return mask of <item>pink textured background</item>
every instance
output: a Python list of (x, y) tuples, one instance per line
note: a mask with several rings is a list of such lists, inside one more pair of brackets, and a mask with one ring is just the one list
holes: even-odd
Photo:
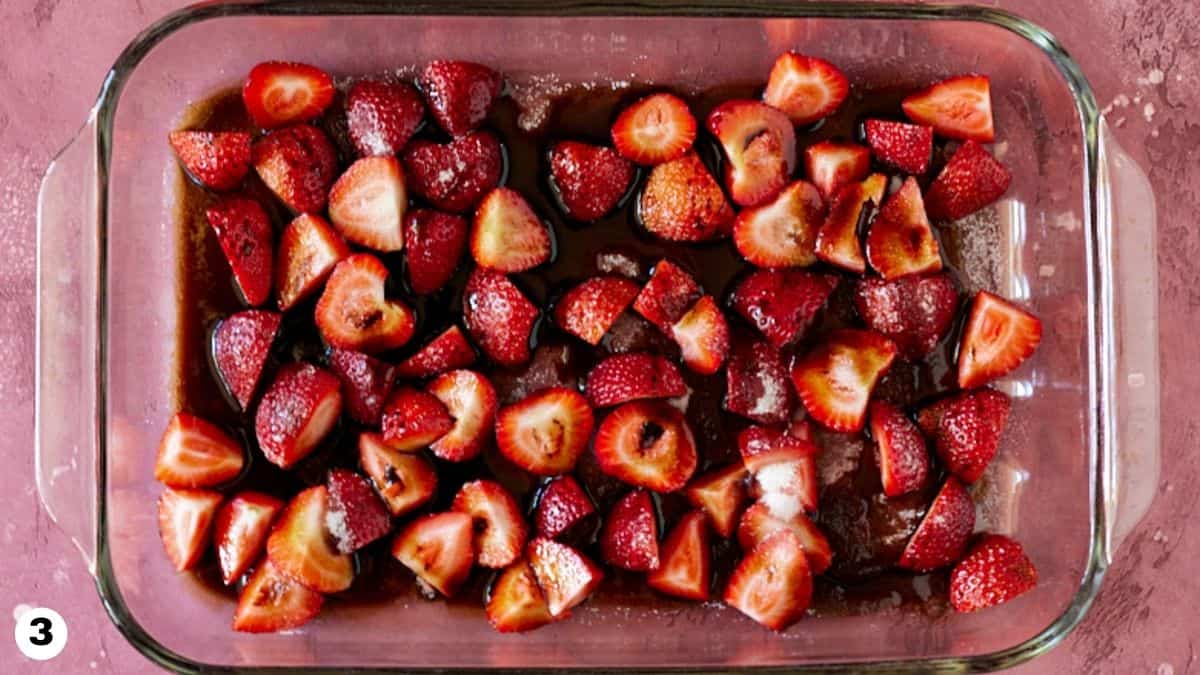
[[(1121, 143), (1149, 173), (1158, 199), (1164, 477), (1150, 514), (1124, 545), (1088, 618), (1066, 643), (1015, 673), (1189, 673), (1196, 658), (1193, 640), (1200, 615), (1200, 578), (1194, 570), (1200, 542), (1193, 515), (1200, 497), (1200, 467), (1192, 455), (1200, 443), (1200, 421), (1194, 411), (1200, 388), (1195, 366), (1200, 360), (1199, 322), (1188, 317), (1200, 312), (1200, 164), (1193, 153), (1200, 144), (1200, 90), (1195, 73), (1200, 71), (1200, 4), (1190, 0), (1007, 0), (989, 3), (1020, 13), (1051, 30), (1084, 67), (1102, 107), (1112, 105), (1110, 115)], [(39, 664), (23, 659), (10, 639), (11, 628), (0, 632), (0, 672), (151, 672), (153, 667), (126, 644), (107, 618), (80, 557), (39, 508), (33, 480), (33, 380), (35, 203), (40, 176), (53, 154), (70, 138), (84, 118), (113, 59), (138, 30), (184, 2), (168, 0), (6, 0), (0, 3), (0, 93), (0, 232), (0, 390), (0, 439), (0, 492), (5, 515), (0, 552), (0, 611), (7, 613), (22, 604), (55, 607), (69, 623), (71, 635), (65, 651), (55, 662)]]

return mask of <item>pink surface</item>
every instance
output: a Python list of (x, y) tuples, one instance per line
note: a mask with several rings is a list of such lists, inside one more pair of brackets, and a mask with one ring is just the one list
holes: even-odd
[[(69, 672), (86, 672), (90, 667), (128, 673), (152, 669), (110, 625), (79, 557), (39, 509), (32, 481), (34, 204), (38, 179), (47, 162), (84, 118), (110, 62), (135, 32), (179, 3), (146, 1), (135, 4), (103, 0), (90, 3), (42, 0), (30, 9), (0, 8), (8, 33), (0, 52), (0, 81), (7, 93), (0, 105), (0, 215), (8, 226), (0, 232), (0, 246), (12, 252), (0, 300), (8, 309), (0, 315), (0, 349), (10, 367), (0, 377), (0, 391), (10, 405), (0, 419), (10, 469), (1, 479), (10, 515), (4, 531), (6, 557), (0, 561), (0, 608), (42, 604), (59, 610), (71, 625), (71, 643), (52, 667)], [(1186, 162), (1184, 152), (1200, 141), (1200, 131), (1185, 118), (1200, 94), (1191, 76), (1200, 56), (1176, 52), (1200, 25), (1200, 10), (1167, 8), (1174, 4), (1109, 0), (1082, 12), (1083, 2), (1066, 8), (1016, 0), (1000, 4), (1050, 28), (1082, 63), (1102, 106), (1117, 101), (1110, 115), (1119, 140), (1150, 173), (1159, 201), (1163, 373), (1180, 373), (1199, 356), (1183, 311), (1200, 303), (1200, 296), (1190, 289), (1199, 273), (1188, 263), (1200, 247), (1200, 239), (1190, 221), (1200, 201), (1193, 182), (1200, 177), (1200, 168)], [(1170, 424), (1197, 393), (1196, 378), (1175, 377), (1163, 383), (1164, 482), (1150, 515), (1124, 546), (1091, 615), (1067, 643), (1023, 672), (1167, 672), (1167, 667), (1183, 672), (1191, 659), (1191, 620), (1179, 611), (1179, 599), (1200, 596), (1187, 554), (1200, 545), (1185, 540), (1188, 511), (1194, 502), (1200, 473), (1184, 454), (1196, 444), (1197, 424)], [(37, 672), (37, 665), (24, 661), (10, 641), (0, 652), (4, 672)]]

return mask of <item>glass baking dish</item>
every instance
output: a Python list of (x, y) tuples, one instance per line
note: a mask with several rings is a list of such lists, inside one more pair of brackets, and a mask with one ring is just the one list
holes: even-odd
[[(1144, 175), (1113, 142), (1085, 78), (1054, 38), (1039, 27), (1000, 11), (978, 7), (770, 2), (667, 2), (613, 6), (592, 2), (460, 2), (205, 3), (167, 16), (137, 37), (117, 60), (83, 129), (46, 171), (39, 203), (37, 456), (38, 486), (44, 506), (86, 558), (112, 620), (136, 648), (163, 666), (183, 671), (557, 668), (732, 670), (753, 667), (850, 671), (965, 672), (1010, 666), (1042, 654), (1063, 639), (1086, 613), (1119, 544), (1149, 506), (1158, 476), (1158, 384), (1154, 199)], [(188, 103), (239, 81), (252, 64), (267, 59), (309, 60), (338, 74), (372, 72), (444, 57), (478, 60), (506, 72), (516, 93), (535, 99), (557, 81), (617, 86), (632, 81), (699, 89), (721, 82), (762, 80), (776, 54), (791, 48), (826, 57), (844, 69), (856, 85), (914, 87), (959, 72), (984, 72), (992, 78), (1000, 154), (1016, 177), (1006, 197), (972, 229), (985, 233), (969, 242), (970, 283), (1028, 303), (1046, 322), (1046, 336), (1036, 357), (1001, 386), (1014, 397), (1013, 424), (997, 461), (978, 490), (980, 528), (1013, 534), (1023, 542), (1041, 573), (1038, 588), (1018, 601), (981, 613), (932, 619), (900, 608), (856, 616), (810, 618), (777, 636), (715, 604), (667, 610), (587, 603), (570, 620), (520, 637), (495, 634), (477, 610), (437, 603), (329, 609), (302, 630), (267, 637), (236, 634), (229, 629), (232, 604), (173, 572), (161, 552), (153, 506), (159, 490), (150, 469), (161, 426), (172, 412), (179, 242), (173, 215), (177, 167), (165, 139)]]

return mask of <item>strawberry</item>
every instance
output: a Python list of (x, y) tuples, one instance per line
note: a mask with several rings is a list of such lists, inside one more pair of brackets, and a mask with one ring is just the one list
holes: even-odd
[(363, 353), (334, 348), (328, 351), (328, 365), (340, 380), (347, 410), (351, 418), (363, 425), (378, 426), (385, 402), (396, 379), (396, 367)]
[(364, 431), (358, 439), (359, 463), (370, 478), (376, 490), (393, 516), (405, 515), (428, 502), (434, 495), (437, 485), (437, 475), (431, 462), (420, 454), (401, 453), (388, 446), (379, 434)]
[(528, 560), (546, 600), (550, 614), (555, 617), (559, 617), (585, 600), (603, 579), (603, 573), (594, 563), (578, 551), (568, 546), (549, 539), (539, 537), (532, 540), (527, 549)]
[(758, 270), (750, 273), (734, 288), (731, 300), (732, 307), (763, 334), (771, 344), (781, 349), (795, 343), (804, 333), (837, 285), (838, 277), (788, 269), (790, 270)]
[(398, 160), (392, 156), (382, 157), (365, 157), (354, 162), (334, 183), (329, 194), (329, 217), (340, 233), (350, 241), (364, 247), (384, 252), (398, 251), (404, 247), (404, 230), (402, 225), (408, 201), (404, 175)]
[(792, 52), (786, 52), (778, 57), (770, 72), (762, 99), (768, 104), (784, 112), (793, 124), (800, 126), (811, 124), (834, 113), (849, 94), (849, 81), (837, 67), (825, 60)]
[(930, 217), (940, 221), (951, 221), (965, 217), (995, 202), (1007, 191), (1012, 179), (1011, 172), (982, 146), (973, 141), (966, 141), (954, 154), (928, 189), (927, 196)]
[(721, 468), (712, 470), (694, 479), (685, 490), (687, 501), (707, 515), (715, 530), (721, 536), (727, 538), (732, 535), (738, 514), (747, 499), (746, 480), (748, 474), (742, 463), (734, 463)]
[(883, 204), (871, 227), (866, 240), (866, 256), (869, 263), (884, 279), (891, 280), (905, 275), (936, 272), (942, 269), (940, 250), (925, 212), (920, 190), (915, 178), (909, 177), (897, 192), (891, 195)]
[(623, 157), (640, 165), (649, 166), (672, 161), (681, 157), (691, 149), (697, 133), (697, 124), (686, 103), (674, 94), (658, 93), (640, 99), (622, 111), (612, 126), (611, 135), (616, 150)]
[(974, 299), (958, 352), (958, 385), (964, 389), (979, 387), (1013, 371), (1032, 355), (1040, 343), (1042, 332), (1042, 322), (1031, 313), (1000, 297), (985, 291), (979, 291)]
[(833, 555), (832, 549), (826, 537), (814, 521), (800, 511), (783, 519), (773, 514), (773, 510), (766, 503), (759, 501), (749, 507), (743, 514), (738, 524), (737, 539), (743, 551), (751, 551), (775, 532), (786, 530), (795, 534), (800, 541), (813, 575), (821, 574), (830, 567)]
[(644, 353), (626, 353), (607, 357), (593, 368), (588, 375), (585, 388), (589, 402), (595, 407), (610, 407), (634, 400), (678, 397), (687, 394), (687, 386), (675, 365), (665, 357)]
[(877, 161), (889, 167), (911, 175), (921, 175), (927, 171), (931, 160), (933, 137), (933, 129), (927, 126), (922, 126), (887, 120), (869, 119), (864, 123), (866, 139)]
[(497, 401), (496, 393), (490, 382), (483, 376), (471, 370), (454, 370), (442, 374), (427, 385), (427, 391), (435, 396), (446, 406), (455, 422), (453, 429), (432, 444), (430, 448), (434, 455), (452, 462), (466, 461), (478, 455), (490, 438), (496, 413)]
[(722, 312), (713, 297), (707, 295), (700, 298), (684, 316), (671, 327), (671, 336), (680, 348), (683, 361), (693, 371), (703, 375), (711, 375), (718, 371), (728, 355), (730, 338), (728, 325)]
[(499, 185), (504, 166), (503, 152), (499, 140), (490, 132), (478, 130), (444, 144), (422, 139), (413, 140), (402, 155), (409, 189), (438, 209), (456, 213), (467, 211), (477, 204), (483, 196)]
[(682, 318), (703, 293), (699, 285), (692, 276), (670, 260), (662, 259), (653, 267), (653, 274), (634, 301), (632, 309), (668, 334), (671, 327)]
[(316, 67), (304, 63), (269, 61), (258, 64), (252, 68), (243, 85), (242, 95), (246, 110), (257, 126), (268, 129), (314, 119), (320, 116), (332, 101), (335, 93), (333, 80), (328, 73)]
[(233, 623), (233, 629), (240, 632), (267, 633), (294, 629), (300, 627), (317, 615), (323, 603), (323, 596), (318, 592), (311, 590), (282, 571), (267, 559), (263, 558), (240, 593)]
[(177, 157), (189, 174), (197, 181), (208, 188), (219, 191), (231, 190), (237, 187), (248, 173), (251, 160), (251, 134), (244, 132), (180, 131), (170, 132), (169, 141)]
[[(820, 453), (820, 448), (814, 443), (807, 425), (798, 426), (794, 424), (786, 429), (781, 429), (751, 425), (738, 434), (738, 447), (744, 466), (751, 474), (755, 474), (771, 464), (797, 461)], [(815, 489), (811, 508), (815, 510)]]
[(971, 612), (1005, 603), (1033, 589), (1037, 583), (1036, 569), (1018, 542), (1006, 536), (990, 534), (982, 536), (968, 554), (954, 568), (950, 576), (949, 595), (951, 604), (957, 612)]
[(414, 378), (421, 378), (472, 365), (477, 355), (460, 328), (456, 325), (452, 325), (412, 355), (399, 364), (396, 371), (397, 377)]
[(923, 573), (949, 565), (959, 560), (964, 553), (975, 524), (975, 508), (970, 495), (957, 478), (953, 476), (947, 478), (903, 552), (896, 566), (901, 568)]
[(287, 311), (304, 299), (316, 293), (332, 272), (336, 264), (351, 254), (350, 248), (329, 222), (320, 216), (305, 213), (298, 216), (286, 227), (280, 239), (275, 261), (275, 281), (276, 301), (281, 311)]
[(603, 559), (610, 565), (631, 571), (644, 572), (658, 569), (659, 563), (658, 528), (653, 502), (649, 493), (644, 490), (635, 489), (624, 496), (613, 505), (605, 521), (600, 537), (600, 543)]
[(576, 390), (557, 386), (544, 389), (500, 410), (496, 418), (496, 443), (501, 453), (519, 467), (536, 475), (551, 476), (570, 472), (585, 449), (594, 427), (594, 415), (585, 397)]
[(342, 407), (342, 398), (339, 379), (331, 373), (308, 363), (291, 363), (282, 367), (260, 401), (256, 414), (255, 429), (259, 446), (266, 458), (283, 469), (290, 468), (313, 451), (337, 423)]
[(600, 471), (631, 485), (663, 493), (675, 491), (683, 487), (694, 473), (698, 463), (695, 441), (692, 432), (683, 416), (677, 409), (658, 401), (635, 401), (616, 408), (600, 424), (593, 444)]
[(294, 213), (319, 212), (325, 208), (329, 192), (337, 175), (337, 161), (334, 147), (326, 135), (318, 129), (308, 124), (298, 124), (273, 131), (255, 142), (252, 149), (253, 162), (257, 173), (265, 185)]
[(641, 194), (638, 212), (643, 227), (651, 233), (666, 240), (690, 242), (708, 240), (726, 233), (734, 217), (734, 212), (717, 182), (696, 153), (689, 152), (678, 158), (658, 165), (651, 170)]
[(537, 535), (553, 539), (567, 531), (578, 522), (595, 512), (593, 504), (577, 481), (571, 475), (562, 475), (551, 480), (543, 487), (537, 500), (534, 518)]
[(733, 240), (738, 252), (750, 263), (763, 268), (805, 266), (816, 262), (814, 251), (817, 231), (824, 219), (824, 210), (819, 191), (810, 183), (800, 180), (791, 183), (771, 199), (758, 206), (744, 209), (736, 217), (733, 227)]
[(380, 80), (363, 80), (354, 84), (346, 94), (345, 113), (349, 137), (360, 157), (396, 155), (402, 150), (420, 126), (424, 115), (424, 106), (418, 92), (408, 83)]
[(877, 461), (884, 493), (887, 497), (897, 497), (921, 489), (927, 481), (930, 470), (930, 462), (925, 439), (914, 423), (896, 406), (884, 400), (874, 400), (870, 405), (869, 425), (871, 436), (875, 441)]
[(407, 212), (404, 224), (404, 237), (407, 248), (406, 259), (406, 269), (411, 290), (418, 295), (430, 294), (442, 288), (454, 274), (465, 249), (468, 231), (468, 223), (463, 217), (428, 209), (418, 208)]
[(531, 355), (529, 343), (538, 314), (538, 309), (505, 275), (478, 266), (470, 275), (463, 294), (463, 316), (468, 330), (487, 356), (504, 366), (515, 367), (527, 362)]
[(391, 519), (388, 511), (365, 477), (347, 469), (333, 469), (328, 474), (326, 483), (329, 499), (326, 515), (326, 528), (335, 540), (338, 552), (349, 555), (387, 534), (391, 528)]
[(1000, 438), (1006, 425), (1011, 406), (1008, 396), (995, 390), (986, 388), (957, 393), (934, 402), (919, 411), (916, 422), (926, 436), (933, 441), (936, 453), (949, 471), (968, 484), (978, 480), (998, 449)]
[(890, 339), (897, 345), (901, 356), (913, 360), (922, 358), (933, 350), (936, 345), (949, 331), (956, 315), (959, 301), (956, 285), (947, 273), (940, 273), (926, 276), (910, 275), (889, 281), (874, 277), (860, 279), (855, 286), (855, 307), (868, 327)]
[(223, 582), (227, 586), (238, 580), (260, 556), (264, 549), (271, 524), (285, 505), (280, 499), (259, 492), (245, 491), (225, 502), (216, 513), (213, 529), (213, 538)]
[(946, 79), (905, 98), (902, 104), (905, 114), (914, 122), (932, 127), (935, 133), (949, 138), (982, 142), (994, 141), (994, 129), (988, 77), (980, 75), (965, 75)]
[(869, 399), (874, 386), (891, 365), (897, 353), (897, 346), (882, 335), (868, 331), (842, 329), (832, 333), (827, 340), (795, 363), (792, 370), (793, 383), (812, 419), (830, 429), (837, 431), (858, 431), (863, 428)]
[(472, 256), (480, 266), (500, 272), (511, 273), (526, 271), (549, 260), (552, 249), (551, 234), (545, 223), (535, 213), (521, 194), (509, 188), (501, 187), (491, 191), (477, 207), (470, 235), (470, 245)]
[(720, 104), (709, 115), (705, 125), (721, 144), (725, 155), (725, 184), (733, 201), (742, 206), (754, 206), (771, 198), (786, 184), (796, 165), (795, 133), (789, 117), (772, 106), (756, 101), (735, 99)]
[(383, 410), (381, 421), (383, 441), (391, 447), (402, 452), (414, 452), (435, 442), (453, 429), (456, 424), (448, 409), (439, 398), (430, 393), (409, 387), (403, 386), (394, 391), (388, 399)]
[(882, 174), (873, 174), (862, 181), (843, 186), (831, 199), (826, 217), (817, 234), (814, 253), (816, 258), (856, 274), (863, 274), (866, 269), (866, 261), (858, 233), (869, 201), (875, 208), (882, 202), (888, 179)]
[(270, 297), (273, 253), (272, 246), (273, 232), (269, 218), (259, 203), (251, 199), (227, 197), (207, 209), (206, 216), (214, 231), (232, 271), (242, 298), (251, 306), (261, 305)]
[(825, 140), (809, 146), (805, 151), (805, 161), (806, 171), (810, 181), (815, 185), (822, 199), (828, 201), (845, 185), (862, 181), (867, 178), (870, 168), (870, 149), (859, 144)]
[(595, 221), (610, 212), (626, 193), (634, 176), (634, 167), (613, 149), (574, 141), (561, 141), (550, 149), (550, 169), (553, 185), (568, 216), (579, 221)]
[(598, 344), (618, 317), (625, 311), (639, 294), (641, 289), (636, 283), (626, 278), (617, 276), (598, 276), (589, 279), (567, 291), (558, 302), (554, 310), (555, 321), (564, 330), (594, 346)]
[(724, 602), (772, 630), (781, 631), (802, 618), (810, 603), (812, 592), (812, 575), (801, 540), (792, 530), (782, 529), (770, 535), (744, 557), (732, 573), (723, 595)]
[(171, 419), (160, 441), (154, 468), (154, 478), (170, 488), (208, 488), (230, 481), (241, 473), (245, 463), (245, 454), (240, 443), (216, 426), (205, 420), (185, 412), (178, 412)]
[(493, 583), (487, 596), (486, 611), (489, 622), (499, 632), (504, 633), (529, 631), (540, 627), (553, 621), (545, 598), (537, 583), (533, 570), (525, 560), (521, 559), (504, 569)]
[(463, 484), (453, 501), (452, 510), (467, 514), (474, 519), (474, 547), (479, 565), (490, 568), (503, 568), (513, 563), (520, 557), (528, 535), (528, 528), (523, 518), (521, 510), (515, 498), (499, 484), (490, 480), (477, 480)]
[(160, 536), (168, 558), (175, 569), (180, 572), (190, 569), (199, 561), (208, 545), (212, 520), (223, 498), (221, 494), (211, 490), (166, 488), (158, 500), (158, 520)]
[(788, 377), (788, 370), (780, 351), (764, 340), (744, 341), (734, 348), (726, 369), (726, 393), (723, 404), (725, 409), (761, 424), (783, 424), (790, 418), (794, 401)]
[(434, 119), (440, 127), (452, 136), (460, 136), (478, 127), (488, 115), (503, 86), (503, 78), (499, 73), (483, 65), (464, 61), (436, 60), (429, 63), (417, 78), (417, 83), (425, 97), (429, 109)]
[(745, 467), (754, 478), (751, 494), (767, 505), (775, 516), (786, 519), (804, 511), (816, 511), (818, 505), (819, 481), (817, 475), (816, 456), (820, 450), (808, 440), (778, 429), (752, 426), (739, 433), (738, 443)]
[(415, 574), (421, 581), (447, 597), (452, 597), (468, 578), (475, 558), (472, 541), (473, 535), (473, 518), (465, 513), (453, 511), (426, 515), (413, 521), (392, 541), (392, 555)]
[(351, 256), (338, 263), (326, 284), (315, 310), (315, 322), (325, 342), (333, 347), (369, 353), (385, 351), (403, 346), (412, 337), (415, 327), (415, 317), (411, 309), (400, 300), (388, 300), (385, 296), (385, 285), (389, 269), (372, 254), (360, 253)]
[(319, 485), (302, 491), (291, 500), (276, 523), (267, 541), (267, 557), (278, 569), (318, 593), (332, 593), (348, 589), (354, 578), (354, 565), (351, 556), (339, 552), (327, 527), (330, 511), (330, 494), (325, 486)]
[(661, 548), (659, 567), (647, 575), (646, 584), (658, 592), (678, 598), (702, 601), (708, 600), (711, 580), (712, 557), (709, 529), (704, 512), (692, 511), (683, 516), (667, 536)]

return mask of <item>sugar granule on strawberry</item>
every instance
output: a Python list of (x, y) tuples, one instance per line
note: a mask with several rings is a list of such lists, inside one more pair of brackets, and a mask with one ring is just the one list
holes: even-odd
[(474, 207), (486, 194), (499, 185), (503, 166), (503, 153), (500, 141), (489, 131), (476, 131), (454, 139), (443, 145), (424, 139), (415, 139), (406, 148), (402, 157), (409, 189), (438, 209), (459, 214)]
[(436, 60), (429, 63), (416, 79), (435, 122), (452, 136), (460, 136), (476, 128), (487, 116), (492, 106), (501, 93), (503, 78), (499, 73), (481, 64), (463, 61)]
[(1038, 577), (1036, 569), (1021, 545), (1010, 537), (992, 534), (982, 536), (967, 555), (951, 572), (949, 593), (951, 604), (957, 612), (971, 612), (1005, 603), (1031, 590), (1037, 585)]
[(420, 349), (397, 366), (397, 377), (422, 378), (469, 366), (477, 359), (476, 352), (458, 325), (452, 325)]
[(931, 160), (933, 141), (933, 130), (929, 127), (886, 120), (870, 119), (864, 123), (866, 139), (877, 161), (890, 167), (911, 175), (921, 175), (927, 171)]
[(329, 191), (334, 183), (338, 169), (335, 149), (326, 134), (309, 124), (298, 124), (275, 130), (255, 142), (252, 149), (254, 167), (262, 181), (294, 213), (319, 213), (326, 207)]
[(598, 276), (589, 279), (567, 291), (556, 305), (554, 312), (556, 323), (564, 330), (592, 345), (598, 344), (621, 313), (630, 306), (641, 290), (635, 282), (619, 276)]
[(406, 247), (406, 269), (410, 287), (417, 295), (426, 295), (437, 291), (445, 285), (455, 273), (466, 247), (468, 232), (468, 222), (463, 217), (428, 209), (419, 208), (408, 211), (404, 221), (404, 236)]
[(633, 490), (617, 501), (607, 515), (600, 537), (601, 550), (605, 561), (613, 566), (633, 571), (651, 571), (657, 569), (659, 565), (658, 525), (653, 503), (649, 493), (644, 490)]
[(204, 185), (214, 190), (225, 191), (237, 187), (248, 173), (251, 162), (251, 138), (248, 132), (181, 131), (173, 131), (168, 139), (177, 157), (191, 176)]
[(269, 217), (258, 202), (248, 198), (230, 197), (218, 202), (206, 210), (206, 217), (216, 234), (220, 245), (231, 268), (239, 290), (248, 305), (255, 306), (263, 304), (270, 296), (273, 271), (273, 232)]
[(629, 353), (610, 356), (595, 366), (588, 374), (585, 390), (592, 405), (598, 407), (611, 407), (631, 400), (659, 398), (671, 398), (687, 394), (687, 386), (677, 367), (669, 360), (661, 356), (645, 353)]
[(940, 221), (957, 220), (978, 211), (1000, 199), (1008, 189), (1012, 179), (1011, 172), (980, 144), (974, 141), (966, 141), (954, 154), (926, 192), (930, 217)]
[(396, 378), (395, 366), (360, 352), (332, 348), (327, 356), (330, 368), (342, 382), (346, 408), (351, 418), (362, 424), (377, 425), (386, 399), (391, 390)]
[(419, 93), (408, 83), (394, 81), (370, 79), (360, 81), (351, 86), (346, 96), (346, 118), (349, 135), (360, 157), (395, 155), (401, 151), (421, 125), (425, 109)]
[(978, 480), (995, 455), (1011, 409), (1011, 402), (1007, 395), (992, 389), (986, 388), (953, 394), (935, 401), (918, 412), (917, 423), (926, 436), (933, 442), (936, 453), (949, 471), (968, 484)]
[(278, 313), (259, 310), (244, 310), (223, 319), (213, 331), (212, 340), (213, 362), (224, 384), (243, 410), (247, 410), (260, 378), (281, 323), (281, 317)]
[(725, 409), (762, 424), (781, 424), (789, 419), (794, 402), (786, 364), (780, 351), (765, 340), (742, 341), (734, 347), (726, 368), (726, 392), (723, 405)]
[(539, 315), (538, 308), (506, 277), (501, 273), (478, 266), (470, 276), (463, 294), (463, 315), (468, 330), (485, 353), (500, 364), (508, 366), (518, 366), (528, 361), (531, 355), (529, 343), (535, 321)]
[(391, 527), (390, 516), (382, 503), (365, 478), (351, 471), (343, 469), (334, 469), (328, 474), (327, 483), (329, 495), (329, 506), (326, 512), (325, 525), (337, 543), (340, 553), (352, 553), (387, 534)]
[(956, 315), (959, 304), (958, 289), (948, 273), (939, 273), (930, 275), (909, 275), (890, 281), (870, 276), (858, 281), (855, 288), (855, 307), (867, 326), (893, 340), (905, 358), (920, 359), (932, 351), (937, 344), (949, 331)]
[(785, 270), (756, 270), (745, 277), (734, 289), (731, 301), (734, 310), (759, 330), (774, 346), (781, 348), (795, 343), (804, 333), (837, 285), (838, 277), (789, 269)]
[(534, 517), (537, 534), (543, 537), (556, 538), (585, 518), (595, 512), (595, 508), (586, 493), (575, 478), (570, 475), (563, 475), (550, 480), (542, 489), (538, 497)]
[(680, 157), (654, 167), (647, 178), (641, 194), (638, 213), (642, 226), (652, 234), (670, 241), (704, 241), (726, 234), (735, 214), (720, 186), (696, 153), (690, 152)]
[(600, 218), (612, 210), (626, 193), (635, 173), (631, 164), (611, 148), (595, 146), (575, 141), (562, 141), (552, 147), (550, 153), (550, 164), (551, 178), (567, 214), (576, 220), (592, 221)]

